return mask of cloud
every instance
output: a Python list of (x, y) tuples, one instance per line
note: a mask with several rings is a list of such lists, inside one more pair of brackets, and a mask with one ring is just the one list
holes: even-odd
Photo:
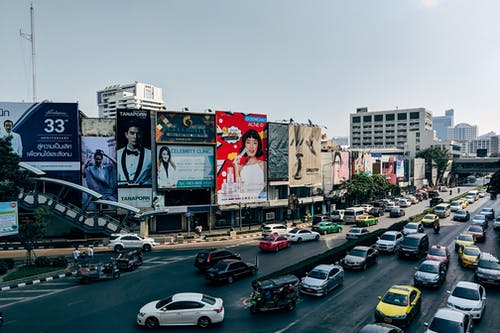
[(430, 9), (435, 8), (440, 5), (441, 0), (422, 0), (422, 2), (423, 6)]

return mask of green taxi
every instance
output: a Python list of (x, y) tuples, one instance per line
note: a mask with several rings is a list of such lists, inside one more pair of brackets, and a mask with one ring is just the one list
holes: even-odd
[(378, 218), (374, 217), (375, 216), (363, 214), (356, 217), (356, 225), (359, 227), (367, 227), (372, 225), (376, 225), (378, 222)]
[(311, 228), (312, 231), (315, 231), (323, 235), (331, 233), (337, 233), (342, 231), (342, 226), (338, 224), (331, 222), (324, 221), (318, 223)]

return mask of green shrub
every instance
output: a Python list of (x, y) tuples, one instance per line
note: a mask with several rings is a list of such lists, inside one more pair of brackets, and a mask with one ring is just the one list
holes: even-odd
[(7, 273), (8, 269), (8, 268), (7, 264), (3, 261), (1, 261), (0, 264), (0, 275), (2, 275), (6, 273)]
[(49, 258), (45, 256), (40, 256), (35, 259), (35, 266), (39, 268), (42, 267), (49, 267), (51, 266), (51, 262), (50, 258)]
[(51, 261), (51, 266), (56, 267), (66, 267), (68, 262), (66, 258), (67, 257), (61, 256), (57, 256), (59, 257), (52, 258)]
[(2, 258), (4, 259), (0, 259), (0, 262), (4, 262), (7, 265), (8, 269), (13, 269), (14, 267), (14, 260), (11, 258)]

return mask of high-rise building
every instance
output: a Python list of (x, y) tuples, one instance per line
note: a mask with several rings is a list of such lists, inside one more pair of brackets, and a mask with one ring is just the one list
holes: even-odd
[(457, 140), (473, 140), (477, 138), (477, 126), (475, 125), (471, 125), (464, 123), (460, 123), (453, 127), (448, 129), (448, 136), (450, 139)]
[(499, 153), (499, 137), (495, 132), (491, 132), (480, 136), (476, 139), (469, 141), (469, 151), (471, 156), (476, 156), (478, 149), (482, 149), (486, 150), (486, 155), (489, 156), (493, 153)]
[(117, 109), (140, 109), (153, 111), (164, 108), (163, 95), (162, 89), (149, 84), (134, 82), (135, 83), (122, 85), (120, 84), (107, 87), (103, 90), (97, 91), (98, 114), (100, 118), (115, 118)]
[(390, 148), (407, 149), (408, 133), (415, 132), (416, 141), (415, 148), (417, 151), (421, 149), (420, 144), (420, 136), (426, 130), (432, 130), (432, 113), (424, 108), (404, 109), (400, 109), (385, 111), (370, 111), (366, 108), (358, 108), (354, 114), (350, 114), (350, 146), (353, 148)]
[(432, 126), (435, 131), (436, 131), (436, 135), (438, 139), (443, 140), (452, 139), (448, 137), (448, 128), (454, 126), (454, 109), (450, 109), (445, 111), (445, 115), (443, 116), (437, 116), (433, 117), (432, 122)]

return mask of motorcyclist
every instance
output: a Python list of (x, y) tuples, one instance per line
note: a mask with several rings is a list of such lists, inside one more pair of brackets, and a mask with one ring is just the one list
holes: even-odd
[(439, 220), (435, 220), (437, 221), (434, 221), (433, 227), (434, 233), (438, 234), (440, 230), (440, 227)]

